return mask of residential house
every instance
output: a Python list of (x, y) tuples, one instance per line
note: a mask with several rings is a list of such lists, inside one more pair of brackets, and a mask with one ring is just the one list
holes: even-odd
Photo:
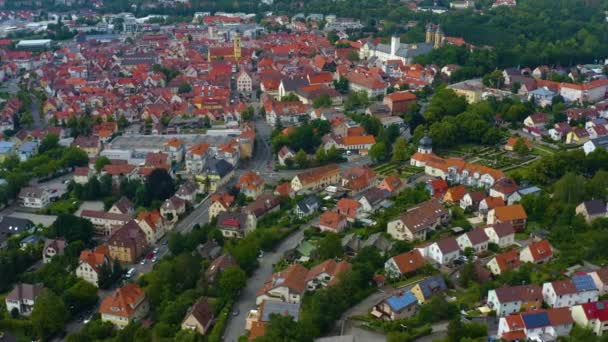
[(504, 178), (499, 180), (494, 184), (490, 190), (489, 195), (493, 197), (501, 197), (508, 205), (512, 205), (512, 204), (521, 200), (521, 195), (518, 193), (519, 187), (515, 181), (509, 178)]
[(596, 287), (592, 277), (586, 274), (577, 274), (572, 277), (572, 279), (549, 282), (543, 284), (543, 299), (547, 305), (554, 308), (563, 307), (569, 307), (598, 300), (599, 295), (599, 291)]
[(387, 275), (391, 278), (397, 278), (405, 276), (410, 275), (426, 265), (428, 264), (418, 249), (414, 249), (414, 250), (397, 255), (387, 260), (384, 265), (386, 275)]
[[(289, 303), (273, 300), (264, 300), (259, 306), (258, 310), (251, 310), (248, 315), (246, 321), (245, 329), (249, 331), (255, 332), (252, 328), (256, 325), (266, 326), (273, 315), (280, 315), (290, 317), (296, 322), (299, 320), (300, 307), (300, 303)], [(250, 338), (252, 337), (250, 333)]]
[(265, 300), (276, 300), (284, 302), (297, 304), (301, 302), (302, 297), (307, 289), (306, 278), (308, 274), (308, 270), (303, 266), (299, 264), (292, 264), (285, 270), (272, 274), (264, 283), (257, 293), (256, 301), (256, 305), (260, 305)]
[(305, 280), (308, 291), (313, 291), (319, 288), (322, 288), (336, 284), (339, 280), (339, 275), (342, 273), (351, 269), (353, 265), (345, 261), (336, 262), (334, 259), (329, 259), (315, 266), (308, 271)]
[(383, 98), (383, 103), (389, 107), (393, 115), (397, 115), (407, 113), (412, 105), (416, 103), (417, 98), (415, 94), (411, 92), (405, 91), (400, 92), (395, 92), (388, 95)]
[(516, 231), (516, 232), (520, 232), (524, 230), (526, 225), (527, 217), (525, 210), (521, 204), (515, 204), (513, 205), (504, 206), (493, 209), (488, 212), (487, 223), (488, 225), (492, 225), (498, 223), (510, 223)]
[(569, 308), (558, 308), (554, 309), (540, 310), (529, 312), (513, 314), (505, 317), (501, 317), (499, 321), (498, 332), (497, 336), (503, 340), (514, 341), (555, 341), (560, 337), (569, 335), (573, 325), (573, 320)]
[(248, 233), (256, 230), (257, 220), (255, 215), (241, 212), (222, 212), (217, 215), (217, 225), (223, 236), (227, 238), (242, 238)]
[(234, 168), (232, 164), (223, 159), (210, 159), (204, 166), (201, 174), (195, 176), (196, 179), (199, 185), (199, 191), (204, 192), (214, 192), (229, 181), (234, 175)]
[(169, 221), (174, 223), (178, 220), (180, 216), (186, 212), (186, 201), (174, 195), (163, 202), (160, 208), (160, 215), (165, 219)]
[(570, 308), (573, 320), (578, 325), (584, 328), (590, 329), (596, 336), (602, 336), (608, 329), (608, 301), (604, 300), (600, 301), (580, 304)]
[(355, 153), (362, 155), (367, 155), (372, 146), (376, 143), (376, 138), (372, 135), (362, 135), (358, 136), (346, 136), (342, 138), (338, 145), (338, 148)]
[(135, 220), (131, 220), (125, 225), (113, 232), (108, 241), (110, 256), (113, 260), (128, 264), (133, 264), (142, 256), (148, 246), (147, 241), (148, 241), (146, 233), (143, 231)]
[(447, 265), (451, 263), (460, 256), (460, 249), (457, 240), (453, 237), (447, 237), (442, 239), (425, 246), (422, 246), (417, 248), (425, 258), (427, 258), (435, 262), (440, 265)]
[(342, 174), (342, 179), (341, 184), (344, 189), (348, 192), (350, 196), (356, 195), (364, 191), (377, 186), (378, 185), (378, 181), (376, 173), (370, 168), (367, 166), (363, 166), (361, 167), (354, 167), (347, 170)]
[(196, 185), (190, 181), (186, 181), (179, 187), (175, 194), (176, 197), (190, 204), (194, 204), (196, 200), (197, 190)]
[(167, 228), (167, 224), (165, 223), (163, 218), (158, 210), (152, 211), (143, 211), (139, 213), (136, 222), (140, 228), (146, 235), (148, 245), (153, 245), (159, 240), (163, 237), (166, 232)]
[(196, 175), (202, 172), (204, 168), (209, 157), (209, 144), (205, 143), (199, 143), (189, 148), (186, 154), (186, 165), (185, 167), (187, 172), (192, 175)]
[(387, 200), (391, 193), (383, 189), (377, 188), (372, 188), (363, 192), (360, 196), (358, 201), (361, 206), (361, 211), (364, 213), (371, 213), (375, 211), (384, 205), (390, 205), (390, 202)]
[(541, 240), (532, 242), (527, 246), (523, 248), (520, 252), (520, 258), (521, 262), (528, 262), (532, 263), (541, 264), (549, 261), (553, 256), (553, 250), (551, 246), (547, 240)]
[(607, 293), (608, 293), (608, 267), (604, 267), (589, 273), (589, 274), (593, 279), (595, 284), (599, 291), (602, 296)]
[(181, 324), (181, 330), (191, 330), (195, 331), (199, 334), (204, 335), (208, 332), (215, 318), (213, 309), (206, 297), (201, 297), (188, 311), (184, 319)]
[(127, 223), (133, 218), (132, 214), (125, 214), (108, 211), (108, 212), (93, 210), (86, 209), (81, 212), (80, 217), (89, 220), (94, 225), (96, 233), (102, 235), (107, 236), (111, 235), (114, 230), (122, 226)]
[(335, 210), (339, 214), (346, 217), (349, 222), (354, 222), (362, 213), (362, 205), (357, 201), (350, 198), (341, 198), (336, 204)]
[(340, 180), (340, 168), (335, 164), (330, 164), (325, 166), (309, 169), (300, 173), (293, 178), (291, 182), (291, 187), (295, 192), (306, 191), (314, 191), (322, 189), (330, 185), (338, 183)]
[(286, 146), (283, 146), (279, 151), (277, 154), (277, 158), (280, 166), (287, 166), (287, 160), (293, 160), (295, 156), (295, 152)]
[(447, 203), (448, 204), (454, 204), (458, 203), (459, 204), (462, 198), (463, 198), (467, 191), (464, 185), (460, 185), (449, 188), (448, 189), (443, 197), (443, 202)]
[(397, 175), (390, 175), (385, 177), (383, 181), (377, 186), (378, 188), (386, 191), (392, 195), (396, 194), (403, 188), (404, 184), (401, 180), (401, 178)]
[(602, 200), (591, 200), (583, 202), (577, 206), (575, 210), (576, 214), (582, 215), (585, 219), (587, 223), (589, 223), (597, 218), (607, 217), (608, 213), (607, 206)]
[(425, 187), (429, 193), (431, 197), (442, 200), (449, 187), (447, 181), (441, 178), (436, 178), (426, 183)]
[(267, 214), (278, 211), (280, 209), (281, 199), (278, 197), (270, 193), (265, 193), (256, 198), (257, 199), (246, 206), (242, 208), (242, 212), (253, 215), (259, 220), (260, 219)]
[(210, 262), (214, 260), (222, 254), (223, 249), (221, 245), (214, 239), (209, 239), (203, 244), (199, 244), (196, 248), (197, 253), (201, 256), (202, 259)]
[(109, 249), (107, 245), (101, 245), (92, 250), (82, 250), (79, 259), (79, 263), (76, 269), (76, 276), (98, 287), (100, 286), (99, 282), (101, 277), (102, 268), (105, 267), (111, 271), (113, 266), (110, 257)]
[(37, 284), (17, 283), (13, 289), (6, 295), (5, 300), (6, 309), (9, 314), (15, 311), (20, 315), (24, 316), (28, 316), (32, 313), (37, 298), (41, 293), (43, 289), (42, 284)]
[(534, 113), (525, 118), (523, 122), (524, 126), (528, 127), (529, 128), (544, 129), (547, 124), (548, 124), (550, 120), (548, 115), (544, 113)]
[(470, 209), (473, 212), (478, 212), (480, 202), (485, 198), (485, 193), (481, 191), (476, 191), (474, 192), (468, 192), (461, 198), (460, 203), (460, 207), (464, 210)]
[(226, 212), (229, 210), (235, 199), (234, 197), (228, 193), (223, 192), (221, 193), (215, 193), (211, 195), (211, 204), (208, 209), (209, 221), (213, 220), (216, 217), (222, 212)]
[(284, 182), (276, 186), (274, 193), (277, 196), (289, 198), (294, 198), (295, 196), (295, 192), (291, 187), (291, 186), (290, 182)]
[(483, 228), (478, 228), (469, 231), (457, 237), (457, 242), (460, 250), (464, 252), (468, 248), (472, 248), (475, 254), (478, 254), (487, 251), (488, 249), (489, 238), (485, 232)]
[(518, 268), (521, 264), (519, 257), (519, 252), (516, 250), (511, 250), (496, 255), (489, 260), (486, 266), (490, 271), (494, 275), (498, 276), (509, 270), (513, 270)]
[(265, 181), (260, 175), (255, 172), (251, 171), (247, 171), (240, 177), (236, 185), (236, 188), (247, 197), (255, 199), (262, 194), (264, 189)]
[(489, 196), (485, 198), (484, 198), (479, 204), (478, 214), (481, 219), (485, 219), (486, 218), (489, 211), (495, 208), (506, 205), (505, 204), (505, 202), (502, 197), (493, 197)]
[(231, 267), (238, 267), (238, 263), (232, 255), (228, 253), (225, 253), (213, 260), (205, 272), (205, 276), (208, 282), (213, 283), (217, 280), (220, 274), (225, 270)]
[(319, 222), (319, 229), (322, 231), (327, 231), (336, 233), (340, 233), (346, 228), (347, 224), (347, 217), (340, 214), (336, 212), (328, 211), (323, 213), (320, 217)]
[(89, 158), (94, 158), (98, 156), (102, 148), (102, 143), (99, 137), (93, 136), (77, 136), (72, 143), (72, 146), (82, 149), (86, 153)]
[(495, 311), (497, 316), (501, 317), (522, 311), (533, 311), (541, 308), (543, 303), (543, 296), (542, 289), (539, 285), (522, 285), (492, 289), (488, 291), (487, 302), (488, 306), (494, 311)]
[(149, 310), (149, 304), (148, 299), (144, 291), (139, 286), (134, 283), (129, 283), (117, 289), (114, 293), (104, 298), (100, 305), (99, 312), (100, 312), (102, 321), (111, 323), (120, 329), (126, 327), (129, 323), (139, 321), (147, 315)]
[(484, 228), (485, 232), (489, 239), (489, 242), (492, 243), (497, 244), (500, 248), (504, 248), (510, 246), (514, 243), (515, 239), (515, 230), (513, 226), (509, 223), (498, 223), (491, 226)]
[(381, 302), (377, 304), (372, 308), (371, 315), (378, 319), (389, 320), (406, 319), (415, 315), (418, 311), (419, 306), (418, 303), (418, 299), (414, 296), (412, 292), (408, 290), (403, 292), (400, 294), (393, 295), (385, 299)]
[(398, 219), (388, 223), (387, 227), (387, 231), (390, 236), (397, 240), (405, 240), (409, 241), (418, 240), (426, 240), (427, 233), (434, 230), (440, 225), (447, 223), (449, 219), (449, 211), (444, 208), (437, 200), (432, 199), (428, 201), (421, 203), (415, 207), (410, 209)]
[(43, 263), (50, 263), (53, 257), (59, 255), (64, 255), (67, 244), (66, 240), (62, 239), (46, 239), (43, 250)]
[(319, 210), (321, 205), (321, 202), (318, 197), (314, 195), (310, 195), (298, 202), (294, 209), (294, 213), (300, 218), (304, 218), (313, 214)]
[(41, 209), (47, 206), (50, 202), (50, 196), (47, 190), (40, 187), (25, 187), (20, 190), (18, 197), (19, 204), (24, 207), (29, 208), (37, 209)]
[(442, 275), (434, 275), (426, 278), (419, 282), (410, 289), (412, 293), (417, 299), (419, 304), (421, 305), (434, 296), (444, 293), (448, 289), (444, 279)]
[(110, 213), (127, 215), (134, 216), (135, 212), (135, 208), (133, 204), (127, 197), (123, 196), (118, 200), (118, 201), (114, 203), (110, 209), (107, 211)]
[(89, 180), (92, 175), (92, 170), (88, 167), (77, 167), (74, 169), (73, 176), (73, 181), (77, 184), (83, 185), (89, 182)]

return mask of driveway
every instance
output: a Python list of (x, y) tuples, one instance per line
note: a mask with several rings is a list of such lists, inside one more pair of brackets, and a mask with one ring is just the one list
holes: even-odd
[(279, 262), (285, 251), (295, 248), (303, 239), (303, 231), (319, 220), (315, 219), (303, 226), (295, 232), (282, 241), (275, 252), (269, 252), (265, 254), (263, 258), (259, 260), (259, 266), (248, 281), (246, 287), (242, 290), (237, 302), (233, 305), (233, 310), (237, 308), (240, 312), (238, 316), (231, 316), (226, 325), (224, 337), (223, 341), (232, 342), (237, 342), (240, 336), (245, 334), (245, 324), (247, 316), (250, 310), (257, 308), (256, 303), (256, 296), (257, 292), (268, 278), (273, 274), (273, 265)]

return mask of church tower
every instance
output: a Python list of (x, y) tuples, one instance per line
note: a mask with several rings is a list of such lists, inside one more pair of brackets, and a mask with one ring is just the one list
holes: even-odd
[(432, 140), (428, 135), (428, 131), (427, 133), (426, 131), (424, 136), (419, 142), (417, 151), (420, 153), (425, 154), (431, 154), (432, 152)]
[(432, 44), (433, 42), (434, 37), (433, 26), (430, 22), (426, 26), (426, 35), (425, 42), (428, 43)]
[(234, 54), (234, 58), (237, 60), (241, 58), (242, 57), (241, 44), (241, 39), (240, 34), (237, 30), (234, 35), (233, 40)]
[(438, 24), (435, 32), (434, 39), (434, 48), (439, 48), (442, 46), (444, 35), (442, 30), (439, 24)]

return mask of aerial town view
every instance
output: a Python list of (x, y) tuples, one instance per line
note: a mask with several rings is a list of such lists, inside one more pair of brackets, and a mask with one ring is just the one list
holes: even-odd
[(0, 342), (32, 341), (103, 342), (436, 342), (527, 341), (596, 342), (608, 340), (608, 0), (0, 0)]

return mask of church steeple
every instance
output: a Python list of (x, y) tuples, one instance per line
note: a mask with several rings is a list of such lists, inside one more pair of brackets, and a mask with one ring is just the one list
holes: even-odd
[(234, 58), (237, 60), (241, 58), (242, 57), (241, 44), (241, 39), (240, 34), (237, 30), (234, 35), (233, 40), (234, 54)]

